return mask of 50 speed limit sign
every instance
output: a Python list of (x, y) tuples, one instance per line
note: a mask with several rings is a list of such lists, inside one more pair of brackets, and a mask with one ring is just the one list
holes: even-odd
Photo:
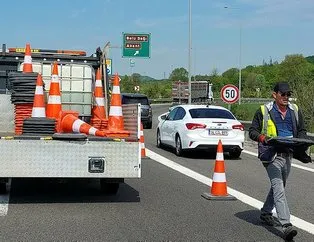
[(230, 104), (232, 104), (238, 101), (239, 97), (239, 90), (237, 86), (230, 84), (228, 84), (224, 86), (223, 87), (221, 90), (221, 97), (224, 102)]

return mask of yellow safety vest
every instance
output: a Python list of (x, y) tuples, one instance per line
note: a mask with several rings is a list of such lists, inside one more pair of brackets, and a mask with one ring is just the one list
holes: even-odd
[[(270, 117), (268, 105), (261, 105), (261, 111), (263, 115), (262, 130), (262, 134), (266, 135), (268, 137), (275, 137), (277, 136), (277, 132), (276, 127), (274, 123), (271, 119)], [(295, 104), (291, 104), (293, 110), (295, 114), (296, 120), (298, 123), (298, 106)]]

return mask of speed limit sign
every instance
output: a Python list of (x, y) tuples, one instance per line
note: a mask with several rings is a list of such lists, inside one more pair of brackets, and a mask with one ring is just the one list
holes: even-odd
[(230, 104), (232, 104), (238, 101), (239, 97), (239, 90), (237, 86), (230, 84), (228, 84), (224, 86), (223, 87), (221, 90), (221, 97), (224, 102)]

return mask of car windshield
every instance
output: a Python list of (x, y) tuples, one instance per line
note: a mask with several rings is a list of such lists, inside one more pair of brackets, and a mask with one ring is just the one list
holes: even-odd
[(196, 108), (194, 109), (190, 109), (189, 112), (191, 116), (193, 119), (202, 118), (212, 118), (229, 119), (235, 119), (235, 117), (228, 111), (220, 109), (204, 108)]
[(125, 104), (131, 104), (140, 103), (142, 105), (148, 105), (148, 99), (145, 97), (131, 97), (123, 96), (122, 103)]

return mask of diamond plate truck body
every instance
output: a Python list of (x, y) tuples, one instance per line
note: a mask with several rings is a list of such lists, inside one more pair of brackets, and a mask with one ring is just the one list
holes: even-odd
[[(21, 70), (24, 53), (11, 53), (3, 46), (0, 56), (0, 156), (0, 193), (6, 191), (7, 183), (10, 178), (98, 178), (102, 187), (107, 187), (106, 191), (116, 193), (120, 183), (126, 178), (141, 178), (141, 147), (139, 142), (140, 136), (141, 108), (140, 104), (121, 105), (124, 121), (124, 129), (130, 132), (130, 136), (124, 139), (90, 136), (84, 135), (64, 137), (25, 135), (15, 135), (14, 106), (11, 102), (11, 91), (8, 82), (8, 73)], [(72, 110), (79, 113), (79, 118), (86, 122), (90, 121), (93, 102), (93, 92), (95, 77), (95, 72), (99, 67), (106, 70), (104, 53), (97, 49), (95, 54), (88, 56), (80, 56), (67, 54), (37, 53), (32, 54), (33, 62), (33, 71), (42, 73), (45, 86), (45, 94), (48, 94), (52, 63), (57, 60), (60, 70), (59, 74), (62, 104), (62, 110)], [(110, 86), (109, 77), (105, 74), (102, 81), (105, 93), (105, 101), (107, 116), (110, 106), (110, 96), (108, 95)]]

